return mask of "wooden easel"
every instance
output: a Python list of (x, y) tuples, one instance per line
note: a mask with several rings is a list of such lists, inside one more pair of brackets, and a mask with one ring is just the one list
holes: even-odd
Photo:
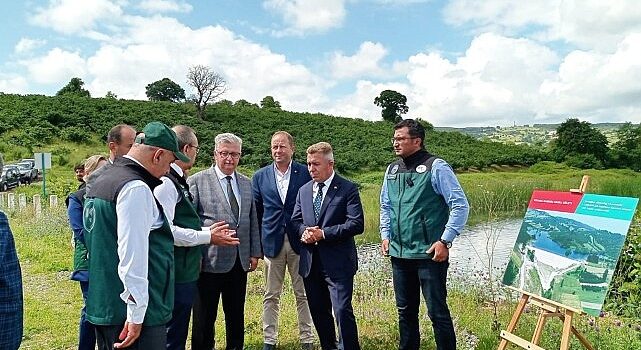
[[(585, 337), (572, 325), (573, 316), (583, 314), (583, 311), (559, 303), (528, 292), (523, 290), (507, 286), (511, 289), (521, 294), (521, 298), (506, 330), (502, 330), (500, 334), (501, 339), (498, 350), (505, 350), (510, 342), (524, 349), (533, 350), (546, 350), (538, 345), (542, 335), (543, 329), (549, 317), (559, 317), (563, 323), (562, 338), (561, 336), (560, 350), (565, 350), (569, 349), (570, 341), (570, 334), (574, 334), (585, 348), (589, 350), (595, 350)], [(512, 333), (516, 327), (519, 319), (528, 303), (540, 309), (540, 313), (536, 325), (531, 341), (528, 341)], [(589, 182), (589, 176), (584, 175), (581, 183), (579, 189), (571, 189), (571, 193), (585, 193)]]

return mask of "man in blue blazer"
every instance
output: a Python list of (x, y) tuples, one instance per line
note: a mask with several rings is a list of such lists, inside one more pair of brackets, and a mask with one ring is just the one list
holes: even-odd
[(263, 320), (264, 350), (272, 350), (276, 347), (278, 336), (279, 303), (286, 271), (289, 270), (297, 306), (299, 335), (302, 350), (313, 350), (313, 326), (302, 277), (298, 274), (299, 266), (300, 239), (291, 226), (291, 217), (299, 188), (312, 179), (305, 165), (292, 161), (294, 150), (293, 136), (284, 131), (278, 131), (271, 137), (271, 154), (274, 162), (258, 170), (252, 178), (252, 187), (260, 230), (265, 264), (265, 291), (263, 305)]
[[(332, 146), (324, 141), (310, 146), (307, 150), (307, 164), (312, 180), (300, 188), (292, 217), (292, 223), (302, 242), (300, 257), (299, 272), (303, 278), (312, 317), (323, 350), (359, 350), (358, 332), (352, 305), (353, 279), (358, 267), (354, 236), (364, 231), (364, 219), (362, 205), (356, 185), (335, 174)], [(332, 311), (333, 310), (340, 335), (339, 339), (341, 344), (337, 344)]]

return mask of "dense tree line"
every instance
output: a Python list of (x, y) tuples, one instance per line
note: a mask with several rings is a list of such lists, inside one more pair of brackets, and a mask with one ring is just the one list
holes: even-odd
[[(389, 122), (375, 122), (319, 114), (290, 112), (275, 108), (277, 101), (262, 101), (261, 106), (241, 99), (235, 103), (225, 100), (207, 106), (203, 119), (196, 117), (197, 111), (193, 103), (179, 103), (126, 100), (111, 98), (84, 98), (66, 95), (51, 97), (39, 95), (0, 94), (0, 140), (9, 146), (14, 145), (26, 147), (31, 151), (61, 139), (77, 143), (90, 142), (98, 135), (103, 138), (112, 126), (119, 123), (127, 123), (141, 129), (148, 121), (159, 120), (169, 125), (184, 124), (191, 126), (197, 131), (205, 152), (199, 153), (199, 164), (209, 164), (214, 135), (221, 132), (233, 132), (243, 138), (243, 165), (254, 168), (267, 163), (271, 160), (269, 150), (269, 139), (272, 133), (278, 130), (287, 130), (296, 137), (297, 150), (295, 156), (298, 160), (304, 160), (306, 146), (319, 141), (329, 141), (335, 148), (337, 166), (340, 171), (382, 170), (394, 157), (390, 140), (393, 133), (392, 126)], [(536, 148), (478, 141), (471, 137), (457, 132), (436, 132), (428, 126), (426, 144), (429, 151), (446, 159), (456, 168), (485, 167), (495, 164), (506, 165), (530, 165), (547, 158), (547, 152)]]

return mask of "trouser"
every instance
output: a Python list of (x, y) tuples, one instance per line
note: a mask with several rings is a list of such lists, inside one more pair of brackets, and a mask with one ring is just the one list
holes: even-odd
[(280, 297), (282, 292), (286, 268), (291, 278), (293, 291), (295, 296), (298, 318), (298, 322), (299, 336), (301, 343), (314, 343), (314, 337), (312, 329), (313, 325), (304, 286), (303, 279), (298, 273), (300, 256), (295, 253), (290, 244), (286, 234), (285, 239), (281, 250), (278, 255), (272, 258), (265, 256), (265, 291), (263, 303), (263, 323), (264, 343), (271, 344), (276, 344), (278, 337), (278, 324)]
[(247, 281), (247, 272), (243, 268), (238, 257), (234, 266), (228, 273), (214, 273), (202, 272), (198, 281), (198, 292), (194, 303), (192, 337), (192, 350), (210, 350), (214, 348), (214, 327), (216, 319), (219, 300), (222, 295), (222, 303), (225, 316), (226, 336), (226, 349), (242, 350), (244, 345), (244, 309)]
[(96, 337), (95, 332), (94, 325), (89, 322), (86, 318), (86, 302), (89, 285), (89, 281), (79, 281), (83, 299), (83, 306), (81, 310), (79, 325), (79, 335), (78, 350), (94, 350), (96, 343)]
[(429, 317), (432, 323), (437, 350), (456, 350), (456, 338), (450, 313), (446, 301), (447, 294), (446, 281), (449, 262), (436, 262), (430, 259), (403, 259), (391, 257), (393, 276), (393, 282), (399, 318), (399, 329), (400, 335), (399, 350), (418, 350), (420, 345), (419, 324), (418, 314), (420, 301), (420, 291), (422, 291), (427, 307)]
[[(352, 305), (353, 285), (353, 276), (341, 278), (330, 278), (324, 270), (317, 253), (314, 252), (311, 269), (309, 275), (303, 279), (307, 294), (310, 310), (314, 324), (319, 337), (320, 345), (323, 350), (360, 350), (357, 327)], [(340, 338), (337, 344), (334, 324), (335, 315)]]
[[(166, 346), (166, 328), (165, 324), (160, 326), (143, 326), (139, 338), (130, 346), (125, 349), (138, 350), (164, 350)], [(114, 326), (114, 325), (105, 326), (95, 325), (97, 346), (98, 344), (98, 350), (114, 350), (113, 343), (121, 343), (119, 336), (123, 328), (123, 325)]]
[(172, 318), (167, 325), (167, 350), (184, 350), (188, 334), (190, 317), (193, 304), (197, 288), (197, 281), (192, 282), (182, 283), (175, 283), (174, 294), (174, 305), (172, 313)]

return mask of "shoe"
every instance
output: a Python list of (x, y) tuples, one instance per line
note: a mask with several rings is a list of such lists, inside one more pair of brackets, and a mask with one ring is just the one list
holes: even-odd
[(301, 349), (304, 350), (314, 350), (314, 344), (312, 343), (302, 343), (301, 345)]
[(264, 343), (263, 348), (263, 350), (276, 350), (276, 346), (277, 345), (273, 344)]

